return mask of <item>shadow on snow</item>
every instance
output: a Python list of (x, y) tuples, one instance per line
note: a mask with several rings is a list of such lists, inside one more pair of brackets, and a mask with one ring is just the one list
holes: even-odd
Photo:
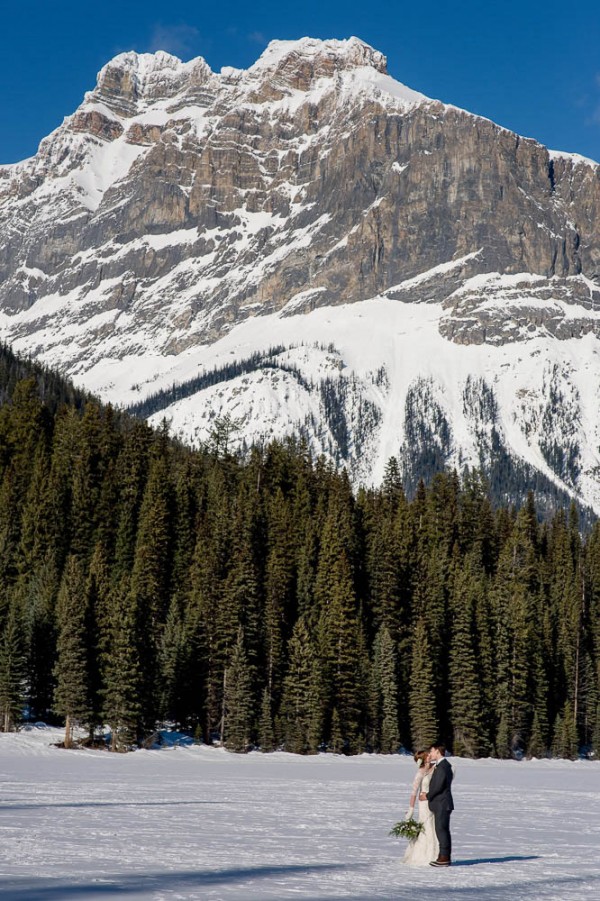
[(457, 860), (452, 862), (452, 868), (470, 866), (490, 864), (520, 862), (542, 859), (540, 855), (532, 855), (526, 856), (512, 855), (512, 856), (477, 858), (471, 859)]
[(191, 890), (221, 884), (325, 872), (339, 870), (359, 869), (360, 865), (326, 864), (300, 864), (238, 868), (210, 871), (168, 871), (146, 874), (142, 873), (128, 874), (112, 877), (98, 877), (97, 881), (77, 883), (72, 881), (66, 883), (58, 879), (32, 878), (0, 878), (0, 897), (5, 901), (66, 901), (70, 898), (78, 898), (108, 895), (124, 895), (136, 893), (148, 895), (152, 892), (164, 890)]
[(0, 803), (0, 813), (6, 811), (18, 811), (42, 809), (67, 808), (88, 808), (131, 807), (135, 808), (154, 807), (170, 807), (202, 805), (222, 805), (236, 803), (231, 801), (185, 800), (176, 801), (145, 801), (135, 802), (93, 801), (69, 802), (41, 802), (17, 804), (13, 802), (6, 804)]
[[(276, 879), (275, 886), (264, 885), (264, 898), (276, 898), (292, 897), (299, 901), (331, 901), (331, 895), (318, 895), (298, 887), (287, 892), (279, 880), (300, 875), (310, 876), (335, 871), (345, 871), (369, 868), (366, 864), (325, 863), (319, 864), (247, 867), (208, 871), (167, 871), (147, 874), (139, 873), (108, 877), (98, 877), (97, 881), (77, 883), (45, 878), (0, 878), (0, 895), (4, 901), (64, 901), (110, 895), (119, 896), (138, 894), (148, 897), (151, 893), (161, 891), (201, 891), (211, 886), (240, 883), (247, 881)], [(582, 885), (596, 878), (595, 873), (489, 885), (465, 886), (452, 886), (452, 869), (432, 871), (433, 883), (429, 885), (399, 884), (394, 888), (347, 894), (336, 896), (339, 901), (414, 901), (416, 896), (421, 901), (439, 901), (440, 897), (459, 899), (478, 899), (485, 895), (486, 901), (514, 901), (514, 898), (540, 898), (549, 887), (559, 893), (562, 885), (570, 898), (577, 884)], [(501, 858), (488, 858), (459, 862), (462, 866), (480, 863), (505, 863), (539, 859), (539, 857), (509, 856)], [(254, 886), (254, 897), (259, 897)], [(190, 898), (201, 896), (189, 894)]]

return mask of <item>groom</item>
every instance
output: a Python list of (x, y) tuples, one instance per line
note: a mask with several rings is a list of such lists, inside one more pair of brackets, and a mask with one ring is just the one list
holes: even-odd
[(432, 866), (443, 867), (451, 865), (451, 852), (450, 815), (454, 808), (451, 788), (453, 773), (451, 765), (445, 758), (445, 745), (438, 743), (432, 746), (430, 752), (430, 759), (434, 764), (434, 771), (431, 777), (428, 792), (420, 794), (420, 800), (427, 800), (430, 809), (434, 816), (436, 833), (439, 843), (439, 854), (437, 860), (431, 862)]

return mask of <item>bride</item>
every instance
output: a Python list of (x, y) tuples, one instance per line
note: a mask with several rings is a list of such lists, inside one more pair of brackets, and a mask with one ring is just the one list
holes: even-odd
[[(436, 836), (433, 813), (429, 810), (428, 801), (419, 801), (418, 820), (424, 825), (424, 829), (415, 840), (410, 842), (403, 858), (403, 863), (416, 866), (428, 865), (433, 860), (437, 859), (439, 852), (439, 844)], [(406, 814), (406, 819), (413, 817), (415, 803), (420, 793), (428, 791), (430, 779), (434, 768), (429, 759), (429, 751), (422, 750), (413, 755), (418, 767), (412, 786), (409, 808)]]

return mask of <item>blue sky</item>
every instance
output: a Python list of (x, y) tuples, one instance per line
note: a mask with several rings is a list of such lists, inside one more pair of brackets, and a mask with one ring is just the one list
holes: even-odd
[(168, 50), (185, 59), (200, 55), (217, 71), (224, 65), (248, 67), (272, 38), (292, 39), (304, 36), (345, 38), (355, 34), (387, 55), (390, 74), (414, 89), (482, 115), (556, 149), (575, 151), (600, 161), (600, 3), (596, 0), (582, 0), (571, 9), (563, 0), (506, 0), (502, 2), (378, 2), (311, 0), (254, 3), (224, 2), (131, 0), (90, 2), (65, 0), (0, 0), (0, 163), (14, 162), (35, 153), (39, 141), (77, 107), (85, 91), (93, 88), (97, 71), (113, 56), (124, 50)]

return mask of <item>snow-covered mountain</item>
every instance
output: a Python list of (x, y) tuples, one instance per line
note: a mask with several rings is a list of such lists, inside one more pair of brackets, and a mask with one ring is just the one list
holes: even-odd
[(144, 410), (193, 441), (207, 438), (216, 417), (228, 413), (240, 422), (247, 442), (300, 431), (314, 448), (348, 466), (356, 482), (379, 482), (390, 455), (400, 458), (408, 483), (443, 464), (484, 465), (499, 479), (510, 469), (545, 492), (565, 491), (600, 511), (600, 168), (582, 157), (549, 151), (484, 119), (425, 97), (389, 77), (384, 56), (354, 37), (347, 41), (274, 41), (251, 68), (213, 73), (202, 58), (185, 63), (165, 53), (119, 55), (100, 71), (96, 87), (28, 161), (0, 168), (0, 336), (116, 403), (134, 404), (156, 395)]

